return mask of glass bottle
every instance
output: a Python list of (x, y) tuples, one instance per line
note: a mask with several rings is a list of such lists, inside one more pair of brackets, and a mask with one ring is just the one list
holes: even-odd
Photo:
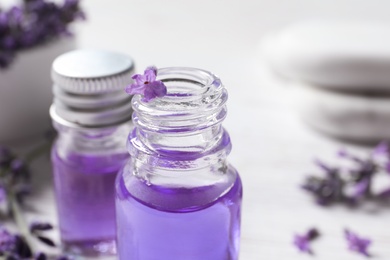
[(52, 148), (52, 160), (55, 190), (62, 246), (66, 252), (79, 255), (90, 256), (110, 255), (116, 253), (115, 240), (116, 235), (115, 220), (115, 177), (129, 156), (124, 140), (132, 127), (131, 120), (131, 98), (124, 93), (124, 87), (130, 83), (134, 65), (131, 59), (120, 54), (104, 51), (78, 50), (61, 55), (54, 61), (52, 70), (54, 101), (50, 111), (54, 126), (58, 132), (58, 136)]
[(163, 81), (168, 90), (167, 95), (144, 103), (139, 95), (135, 95), (132, 101), (134, 129), (128, 136), (127, 145), (131, 158), (118, 175), (116, 182), (116, 208), (118, 255), (120, 260), (154, 260), (158, 259), (183, 260), (238, 260), (240, 233), (240, 217), (242, 194), (242, 186), (238, 172), (225, 160), (231, 149), (230, 137), (221, 124), (227, 113), (226, 107), (227, 93), (217, 76), (203, 70), (188, 68), (165, 68), (159, 70), (157, 79)]

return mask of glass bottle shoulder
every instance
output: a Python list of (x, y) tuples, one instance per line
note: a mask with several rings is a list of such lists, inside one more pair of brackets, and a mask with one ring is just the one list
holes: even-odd
[(123, 141), (128, 132), (131, 128), (131, 124), (126, 124), (109, 128), (101, 129), (73, 129), (57, 124), (58, 136), (52, 148), (52, 160), (57, 166), (62, 165), (65, 167), (82, 169), (86, 172), (98, 172), (103, 170), (105, 171), (112, 166), (116, 166), (116, 171), (118, 171), (118, 164), (123, 165), (123, 162), (129, 158), (129, 155), (126, 149), (125, 143)]
[(117, 199), (124, 202), (131, 200), (135, 200), (142, 204), (155, 209), (168, 212), (191, 212), (200, 210), (211, 206), (219, 202), (228, 203), (232, 201), (240, 200), (242, 196), (242, 186), (240, 177), (236, 169), (229, 164), (223, 173), (219, 172), (209, 173), (211, 179), (201, 181), (197, 181), (199, 172), (193, 173), (195, 178), (191, 178), (191, 173), (182, 173), (186, 176), (176, 177), (182, 180), (173, 180), (174, 177), (170, 178), (165, 176), (156, 181), (152, 175), (150, 180), (146, 181), (145, 179), (131, 173), (131, 164), (129, 163), (122, 168), (117, 177), (116, 183)]

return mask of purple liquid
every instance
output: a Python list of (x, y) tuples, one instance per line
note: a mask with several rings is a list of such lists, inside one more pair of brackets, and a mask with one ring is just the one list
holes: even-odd
[(108, 255), (116, 253), (115, 242), (116, 233), (115, 230), (115, 179), (118, 172), (128, 158), (128, 154), (123, 154), (95, 156), (79, 154), (75, 154), (63, 161), (54, 150), (52, 156), (54, 180), (60, 229), (62, 243), (65, 251), (72, 253), (92, 256), (103, 255)]
[(190, 189), (184, 188), (172, 188), (153, 186), (148, 186), (135, 178), (131, 181), (126, 180), (126, 186), (122, 175), (117, 176), (117, 194), (116, 198), (117, 216), (118, 255), (120, 260), (169, 260), (173, 259), (188, 260), (237, 260), (238, 256), (240, 233), (240, 212), (242, 193), (241, 181), (235, 170), (231, 168), (236, 179), (233, 185), (223, 196), (219, 195), (225, 190), (227, 186), (208, 186)]

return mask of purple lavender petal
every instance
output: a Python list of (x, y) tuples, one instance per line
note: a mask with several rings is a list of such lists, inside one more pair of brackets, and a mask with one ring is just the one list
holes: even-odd
[(369, 192), (370, 182), (370, 178), (365, 178), (359, 182), (355, 185), (354, 190), (353, 198), (357, 199), (358, 198), (363, 197), (365, 195)]
[(318, 237), (319, 237), (320, 234), (316, 228), (312, 228), (308, 230), (305, 235), (297, 235), (297, 233), (294, 237), (293, 244), (302, 252), (311, 254), (313, 253), (310, 247), (310, 242)]
[(298, 248), (300, 252), (309, 253), (311, 253), (310, 243), (309, 239), (305, 236), (297, 235), (294, 236), (293, 244)]
[(125, 90), (127, 94), (133, 95), (138, 94), (143, 94), (145, 90), (145, 85), (140, 85), (135, 83), (133, 84), (132, 84), (128, 86), (127, 86)]
[(16, 240), (15, 236), (11, 235), (6, 229), (0, 226), (0, 252), (13, 252), (16, 246)]
[(156, 81), (157, 69), (154, 67), (149, 67), (144, 71), (145, 83), (145, 84), (154, 82)]
[(354, 233), (347, 229), (345, 229), (345, 237), (348, 243), (348, 246), (351, 251), (354, 251), (363, 255), (368, 256), (366, 257), (370, 256), (368, 252), (368, 248), (371, 243), (372, 243), (371, 240), (359, 237), (356, 233)]
[(345, 158), (343, 157), (348, 157), (349, 156), (348, 152), (344, 149), (340, 149), (337, 153), (338, 157)]
[(153, 99), (157, 97), (162, 97), (166, 95), (167, 91), (167, 90), (164, 84), (160, 81), (155, 81), (149, 84), (148, 84), (144, 92), (144, 96), (143, 101), (148, 102)]
[(166, 95), (167, 91), (166, 87), (162, 81), (157, 81), (156, 79), (157, 71), (157, 67), (149, 67), (144, 71), (144, 75), (138, 74), (132, 76), (132, 78), (136, 82), (127, 87), (125, 91), (129, 94), (133, 95), (134, 94), (139, 94), (143, 95), (142, 101), (147, 102), (157, 97), (161, 97)]
[(148, 87), (153, 89), (153, 93), (154, 92), (156, 97), (162, 97), (166, 95), (167, 93), (167, 89), (163, 82), (161, 81), (155, 81), (148, 86)]
[(136, 74), (132, 76), (132, 80), (133, 79), (135, 80), (137, 84), (143, 84), (144, 82), (144, 76), (140, 74)]
[[(152, 71), (155, 77), (157, 76), (157, 72), (158, 72), (157, 68), (154, 66), (150, 66), (146, 68), (145, 72), (148, 71)], [(155, 80), (154, 78), (153, 82)]]

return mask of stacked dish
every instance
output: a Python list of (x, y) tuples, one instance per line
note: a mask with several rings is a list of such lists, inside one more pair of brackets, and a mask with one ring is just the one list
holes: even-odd
[(265, 56), (266, 61), (276, 76), (286, 78), (289, 85), (293, 85), (292, 91), (302, 117), (307, 124), (322, 132), (339, 138), (363, 142), (372, 142), (390, 138), (390, 25), (378, 23), (360, 22), (315, 22), (300, 24), (291, 26), (266, 38), (262, 45), (262, 52)]

